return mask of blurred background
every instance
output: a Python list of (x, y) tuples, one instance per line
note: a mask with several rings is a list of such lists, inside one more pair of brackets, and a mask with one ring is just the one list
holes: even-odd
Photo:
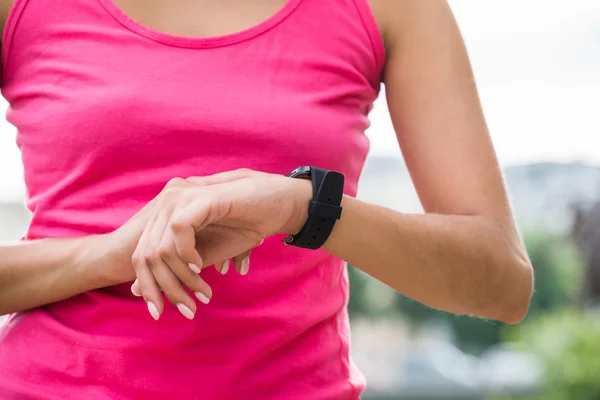
[[(428, 309), (402, 296), (349, 266), (351, 281), (350, 311), (353, 328), (352, 357), (370, 381), (364, 399), (515, 399), (600, 400), (600, 314), (596, 309), (600, 295), (600, 3), (595, 0), (450, 0), (468, 47), (486, 116), (504, 172), (516, 217), (535, 269), (536, 289), (529, 315), (523, 323), (514, 327), (470, 317), (458, 317)], [(371, 114), (372, 125), (367, 133), (373, 146), (362, 179), (359, 198), (404, 212), (423, 212), (398, 148), (383, 96)], [(30, 217), (23, 205), (24, 193), (20, 156), (15, 144), (15, 129), (2, 120), (0, 130), (0, 241), (20, 238)]]

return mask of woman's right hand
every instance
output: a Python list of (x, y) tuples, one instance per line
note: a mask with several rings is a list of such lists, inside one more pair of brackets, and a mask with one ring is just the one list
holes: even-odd
[(133, 281), (135, 277), (132, 261), (132, 256), (142, 234), (165, 192), (172, 188), (186, 188), (196, 185), (206, 185), (202, 179), (191, 178), (187, 180), (177, 179), (170, 181), (159, 195), (151, 201), (119, 228), (111, 233), (70, 238), (51, 238), (35, 240), (28, 240), (0, 245), (0, 315), (18, 312), (57, 302), (88, 291)]
[(161, 199), (169, 189), (178, 188), (186, 188), (195, 186), (203, 183), (201, 179), (193, 177), (187, 179), (177, 178), (171, 179), (159, 194), (119, 228), (110, 233), (94, 237), (92, 241), (93, 253), (92, 257), (97, 257), (96, 259), (104, 258), (108, 257), (109, 261), (104, 271), (100, 272), (103, 281), (109, 286), (130, 282), (135, 280), (136, 276), (132, 263), (132, 256), (143, 232), (151, 217), (155, 214), (156, 209), (160, 204)]

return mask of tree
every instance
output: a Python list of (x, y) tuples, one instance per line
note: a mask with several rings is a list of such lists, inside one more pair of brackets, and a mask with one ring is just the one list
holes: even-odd
[[(371, 316), (385, 314), (406, 318), (416, 327), (428, 322), (436, 321), (450, 326), (459, 347), (470, 352), (477, 353), (501, 340), (504, 325), (500, 323), (467, 316), (457, 316), (432, 309), (406, 297), (396, 293), (358, 270), (349, 267), (351, 293), (349, 308), (352, 316)], [(534, 316), (540, 313), (576, 303), (581, 284), (583, 261), (580, 253), (569, 239), (537, 231), (532, 231), (525, 235), (526, 246), (535, 271), (535, 293), (532, 299), (529, 316)], [(393, 300), (389, 303), (375, 301), (384, 296)], [(368, 290), (374, 286), (375, 290)]]
[(554, 312), (539, 316), (515, 328), (512, 333), (512, 339), (520, 349), (536, 354), (545, 365), (544, 377), (540, 392), (536, 394), (535, 399), (552, 400), (596, 400), (600, 398), (600, 342), (600, 316), (597, 311), (590, 310), (586, 311), (570, 309), (566, 309), (560, 312)]

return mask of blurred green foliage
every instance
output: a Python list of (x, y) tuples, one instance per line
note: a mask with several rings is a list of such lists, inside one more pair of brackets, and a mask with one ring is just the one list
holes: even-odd
[[(350, 267), (349, 271), (351, 292), (349, 306), (350, 316), (377, 317), (384, 315), (394, 315), (404, 317), (415, 327), (434, 321), (449, 326), (459, 347), (468, 352), (477, 353), (499, 342), (502, 338), (503, 324), (478, 318), (465, 316), (457, 316), (432, 309), (397, 293), (390, 288), (354, 268)], [(535, 291), (531, 304), (528, 318), (532, 318), (540, 313), (571, 305), (577, 302), (583, 276), (583, 260), (575, 245), (568, 239), (539, 231), (530, 231), (523, 237), (535, 271)]]
[(517, 342), (519, 347), (535, 354), (542, 360), (546, 367), (544, 380), (541, 391), (536, 395), (534, 399), (551, 400), (600, 400), (600, 313), (596, 311), (584, 311), (572, 309), (566, 309), (560, 312), (549, 313), (532, 319), (526, 323), (514, 328), (508, 338)]
[(530, 316), (568, 305), (572, 305), (578, 301), (582, 286), (584, 269), (584, 259), (578, 248), (568, 239), (537, 231), (525, 235), (525, 242), (529, 256), (535, 271), (535, 292), (530, 305)]

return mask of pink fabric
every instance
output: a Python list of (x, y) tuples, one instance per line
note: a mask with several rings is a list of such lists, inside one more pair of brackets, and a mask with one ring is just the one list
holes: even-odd
[[(347, 194), (354, 195), (369, 145), (363, 131), (368, 127), (368, 114), (377, 95), (384, 56), (382, 41), (365, 0), (292, 0), (270, 19), (241, 33), (212, 38), (184, 38), (156, 32), (129, 19), (108, 0), (16, 0), (3, 37), (2, 93), (9, 102), (8, 120), (17, 127), (28, 193), (27, 205), (34, 214), (25, 239), (78, 236), (108, 232), (117, 228), (159, 192), (169, 178), (211, 174), (243, 167), (281, 174), (306, 163), (341, 171), (347, 176)], [(85, 293), (71, 299), (12, 316), (0, 332), (0, 399), (215, 399), (357, 399), (365, 382), (349, 360), (348, 285), (345, 264), (322, 251), (307, 251), (285, 246), (274, 237), (253, 252), (250, 274), (243, 278), (232, 272), (223, 277), (212, 269), (201, 272), (215, 292), (210, 305), (199, 304), (195, 320), (187, 321), (171, 304), (157, 323), (150, 316), (143, 301), (130, 295), (129, 284)]]

